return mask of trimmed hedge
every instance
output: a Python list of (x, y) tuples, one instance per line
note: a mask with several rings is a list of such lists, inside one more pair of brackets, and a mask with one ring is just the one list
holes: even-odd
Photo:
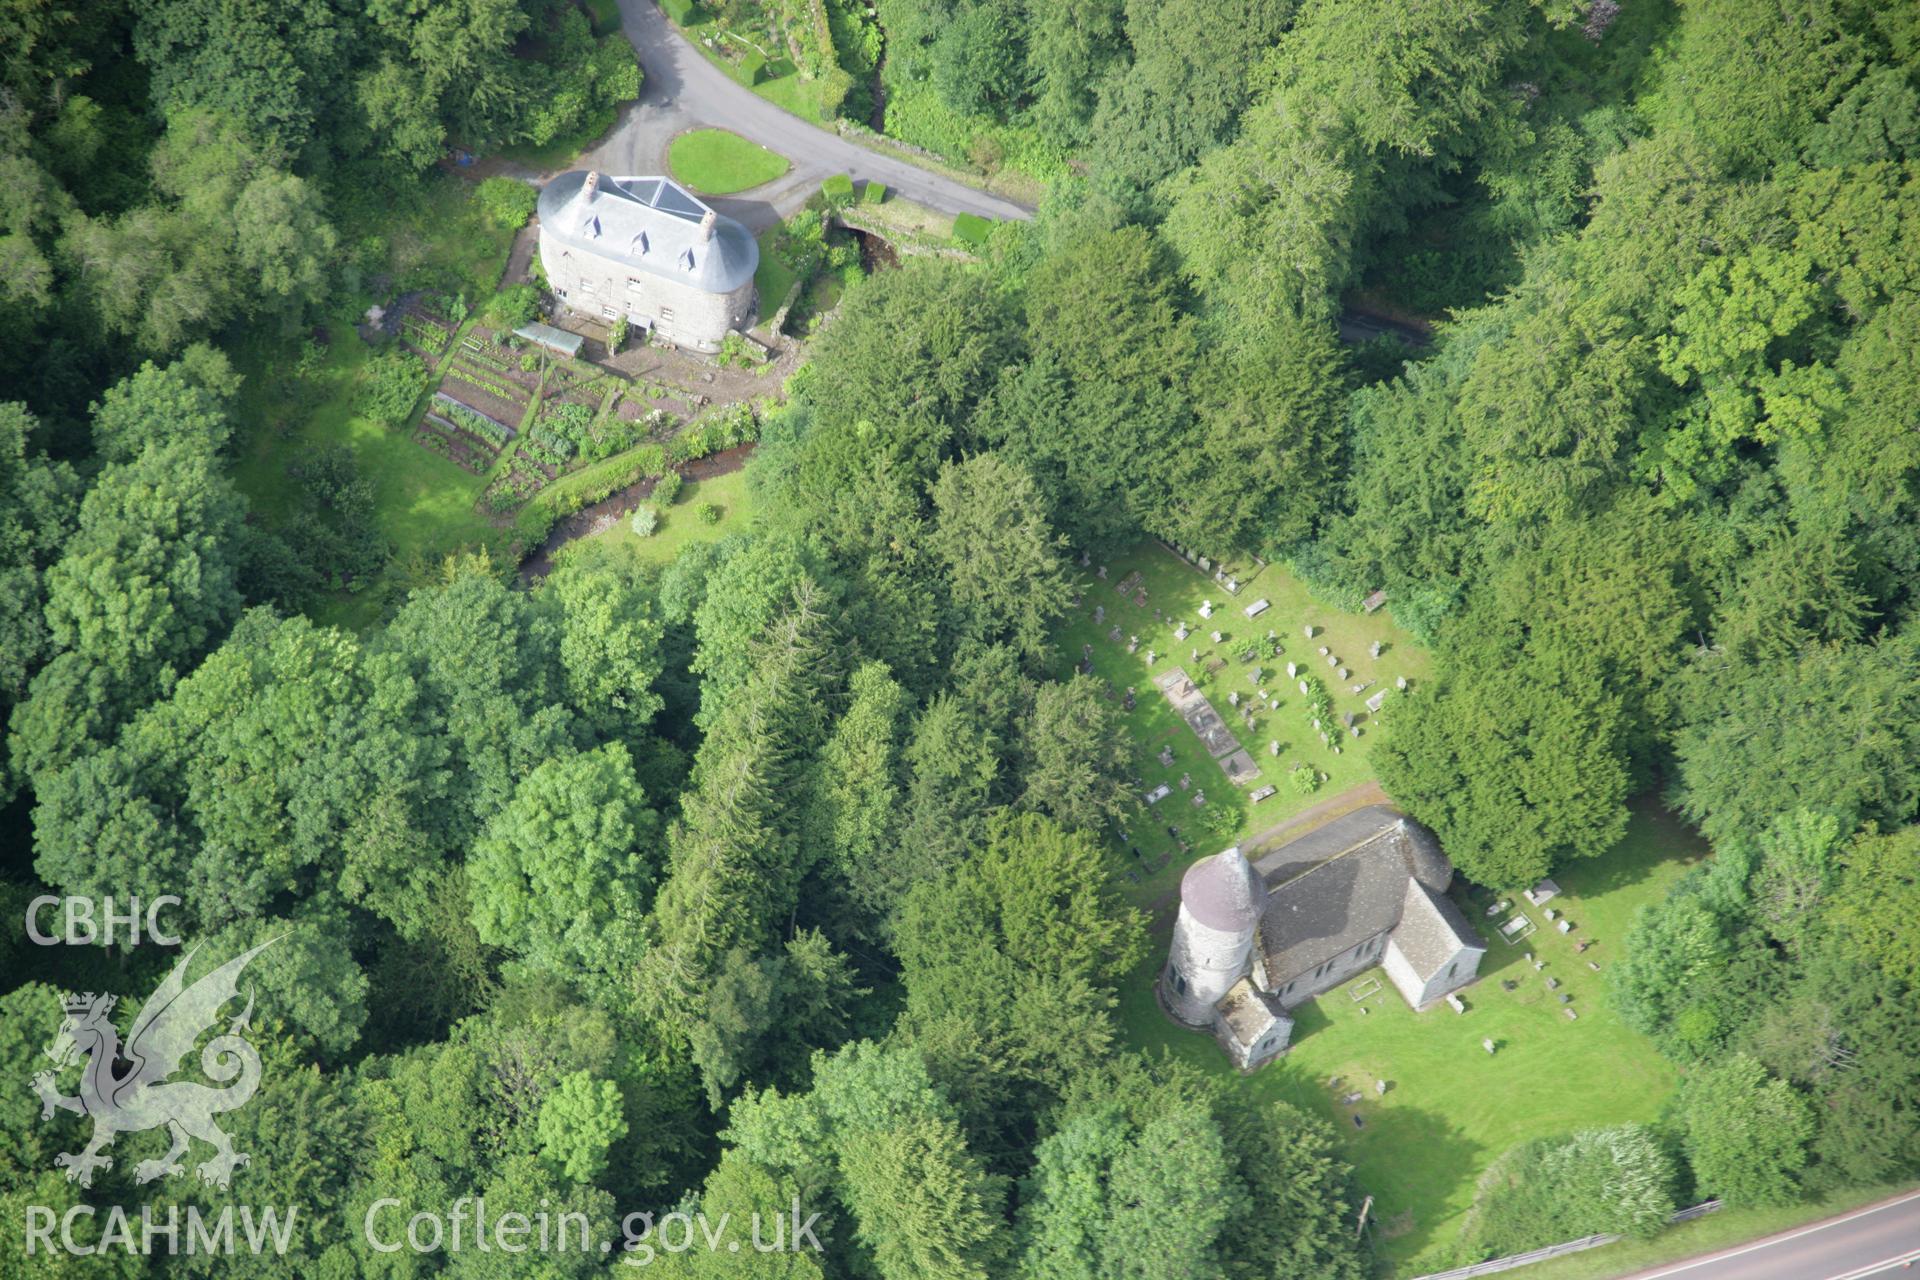
[(887, 199), (888, 189), (885, 184), (875, 181), (867, 181), (861, 196), (861, 203), (869, 205), (880, 205)]
[(670, 20), (676, 25), (684, 27), (693, 24), (701, 14), (696, 0), (661, 0), (662, 6)]
[(985, 246), (993, 224), (991, 220), (969, 213), (963, 213), (956, 216), (954, 224), (953, 237), (955, 241), (971, 249), (979, 249)]
[(821, 183), (822, 194), (831, 203), (850, 202), (855, 194), (851, 177), (845, 174), (834, 174)]

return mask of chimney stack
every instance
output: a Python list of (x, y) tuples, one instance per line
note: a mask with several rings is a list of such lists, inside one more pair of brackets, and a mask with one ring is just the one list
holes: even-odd
[(584, 185), (585, 199), (589, 204), (596, 198), (600, 177), (597, 171), (589, 171), (586, 177)]
[(703, 216), (700, 225), (701, 238), (702, 242), (710, 241), (713, 233), (717, 218), (716, 212), (709, 208)]

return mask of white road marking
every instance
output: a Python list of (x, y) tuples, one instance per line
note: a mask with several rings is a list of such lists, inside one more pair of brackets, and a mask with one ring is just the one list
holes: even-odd
[[(1740, 1248), (1715, 1254), (1661, 1270), (1636, 1273), (1630, 1280), (1656, 1280), (1737, 1257), (1758, 1250), (1771, 1247), (1920, 1199), (1920, 1191), (1914, 1191), (1891, 1200), (1787, 1233), (1752, 1243)], [(1896, 1258), (1890, 1261), (1897, 1263), (1903, 1260)], [(1882, 1263), (1875, 1266), (1882, 1267), (1890, 1264)]]

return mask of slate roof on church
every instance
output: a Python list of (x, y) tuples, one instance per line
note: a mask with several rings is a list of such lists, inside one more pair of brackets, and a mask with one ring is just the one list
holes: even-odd
[(1217, 1004), (1218, 1016), (1236, 1042), (1250, 1048), (1276, 1024), (1292, 1025), (1292, 1019), (1286, 1015), (1276, 999), (1261, 991), (1247, 978), (1241, 978)]
[(1400, 921), (1411, 884), (1417, 883), (1437, 896), (1443, 894), (1453, 874), (1431, 833), (1391, 807), (1374, 804), (1344, 815), (1259, 858), (1253, 865), (1269, 888), (1259, 930), (1269, 987), (1276, 989), (1393, 927)]
[(1403, 914), (1394, 934), (1394, 943), (1422, 982), (1429, 980), (1465, 948), (1482, 952), (1487, 949), (1456, 905), (1442, 894), (1436, 894), (1410, 877), (1407, 886)]
[(625, 263), (632, 267), (712, 293), (728, 293), (753, 279), (759, 260), (758, 244), (739, 222), (715, 213), (711, 236), (704, 234), (701, 224), (712, 209), (671, 179), (657, 176), (615, 177), (601, 174), (590, 191), (586, 171), (572, 171), (555, 177), (540, 191), (538, 210), (542, 237)]

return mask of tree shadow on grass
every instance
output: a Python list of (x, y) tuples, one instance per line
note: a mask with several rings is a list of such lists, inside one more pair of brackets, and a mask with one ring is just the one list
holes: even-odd
[(1454, 1220), (1446, 1198), (1461, 1182), (1470, 1182), (1485, 1162), (1486, 1153), (1439, 1112), (1395, 1106), (1376, 1106), (1371, 1094), (1359, 1106), (1338, 1109), (1361, 1118), (1365, 1127), (1355, 1131), (1350, 1118), (1335, 1125), (1347, 1142), (1356, 1167), (1355, 1184), (1359, 1196), (1375, 1196), (1370, 1233), (1372, 1247), (1398, 1261), (1415, 1257), (1444, 1237)]
[(1672, 861), (1695, 861), (1708, 851), (1704, 841), (1676, 815), (1661, 806), (1657, 793), (1647, 793), (1632, 801), (1628, 829), (1620, 842), (1599, 857), (1572, 865), (1556, 875), (1566, 892), (1584, 899), (1597, 898), (1635, 885), (1647, 879), (1656, 869)]

